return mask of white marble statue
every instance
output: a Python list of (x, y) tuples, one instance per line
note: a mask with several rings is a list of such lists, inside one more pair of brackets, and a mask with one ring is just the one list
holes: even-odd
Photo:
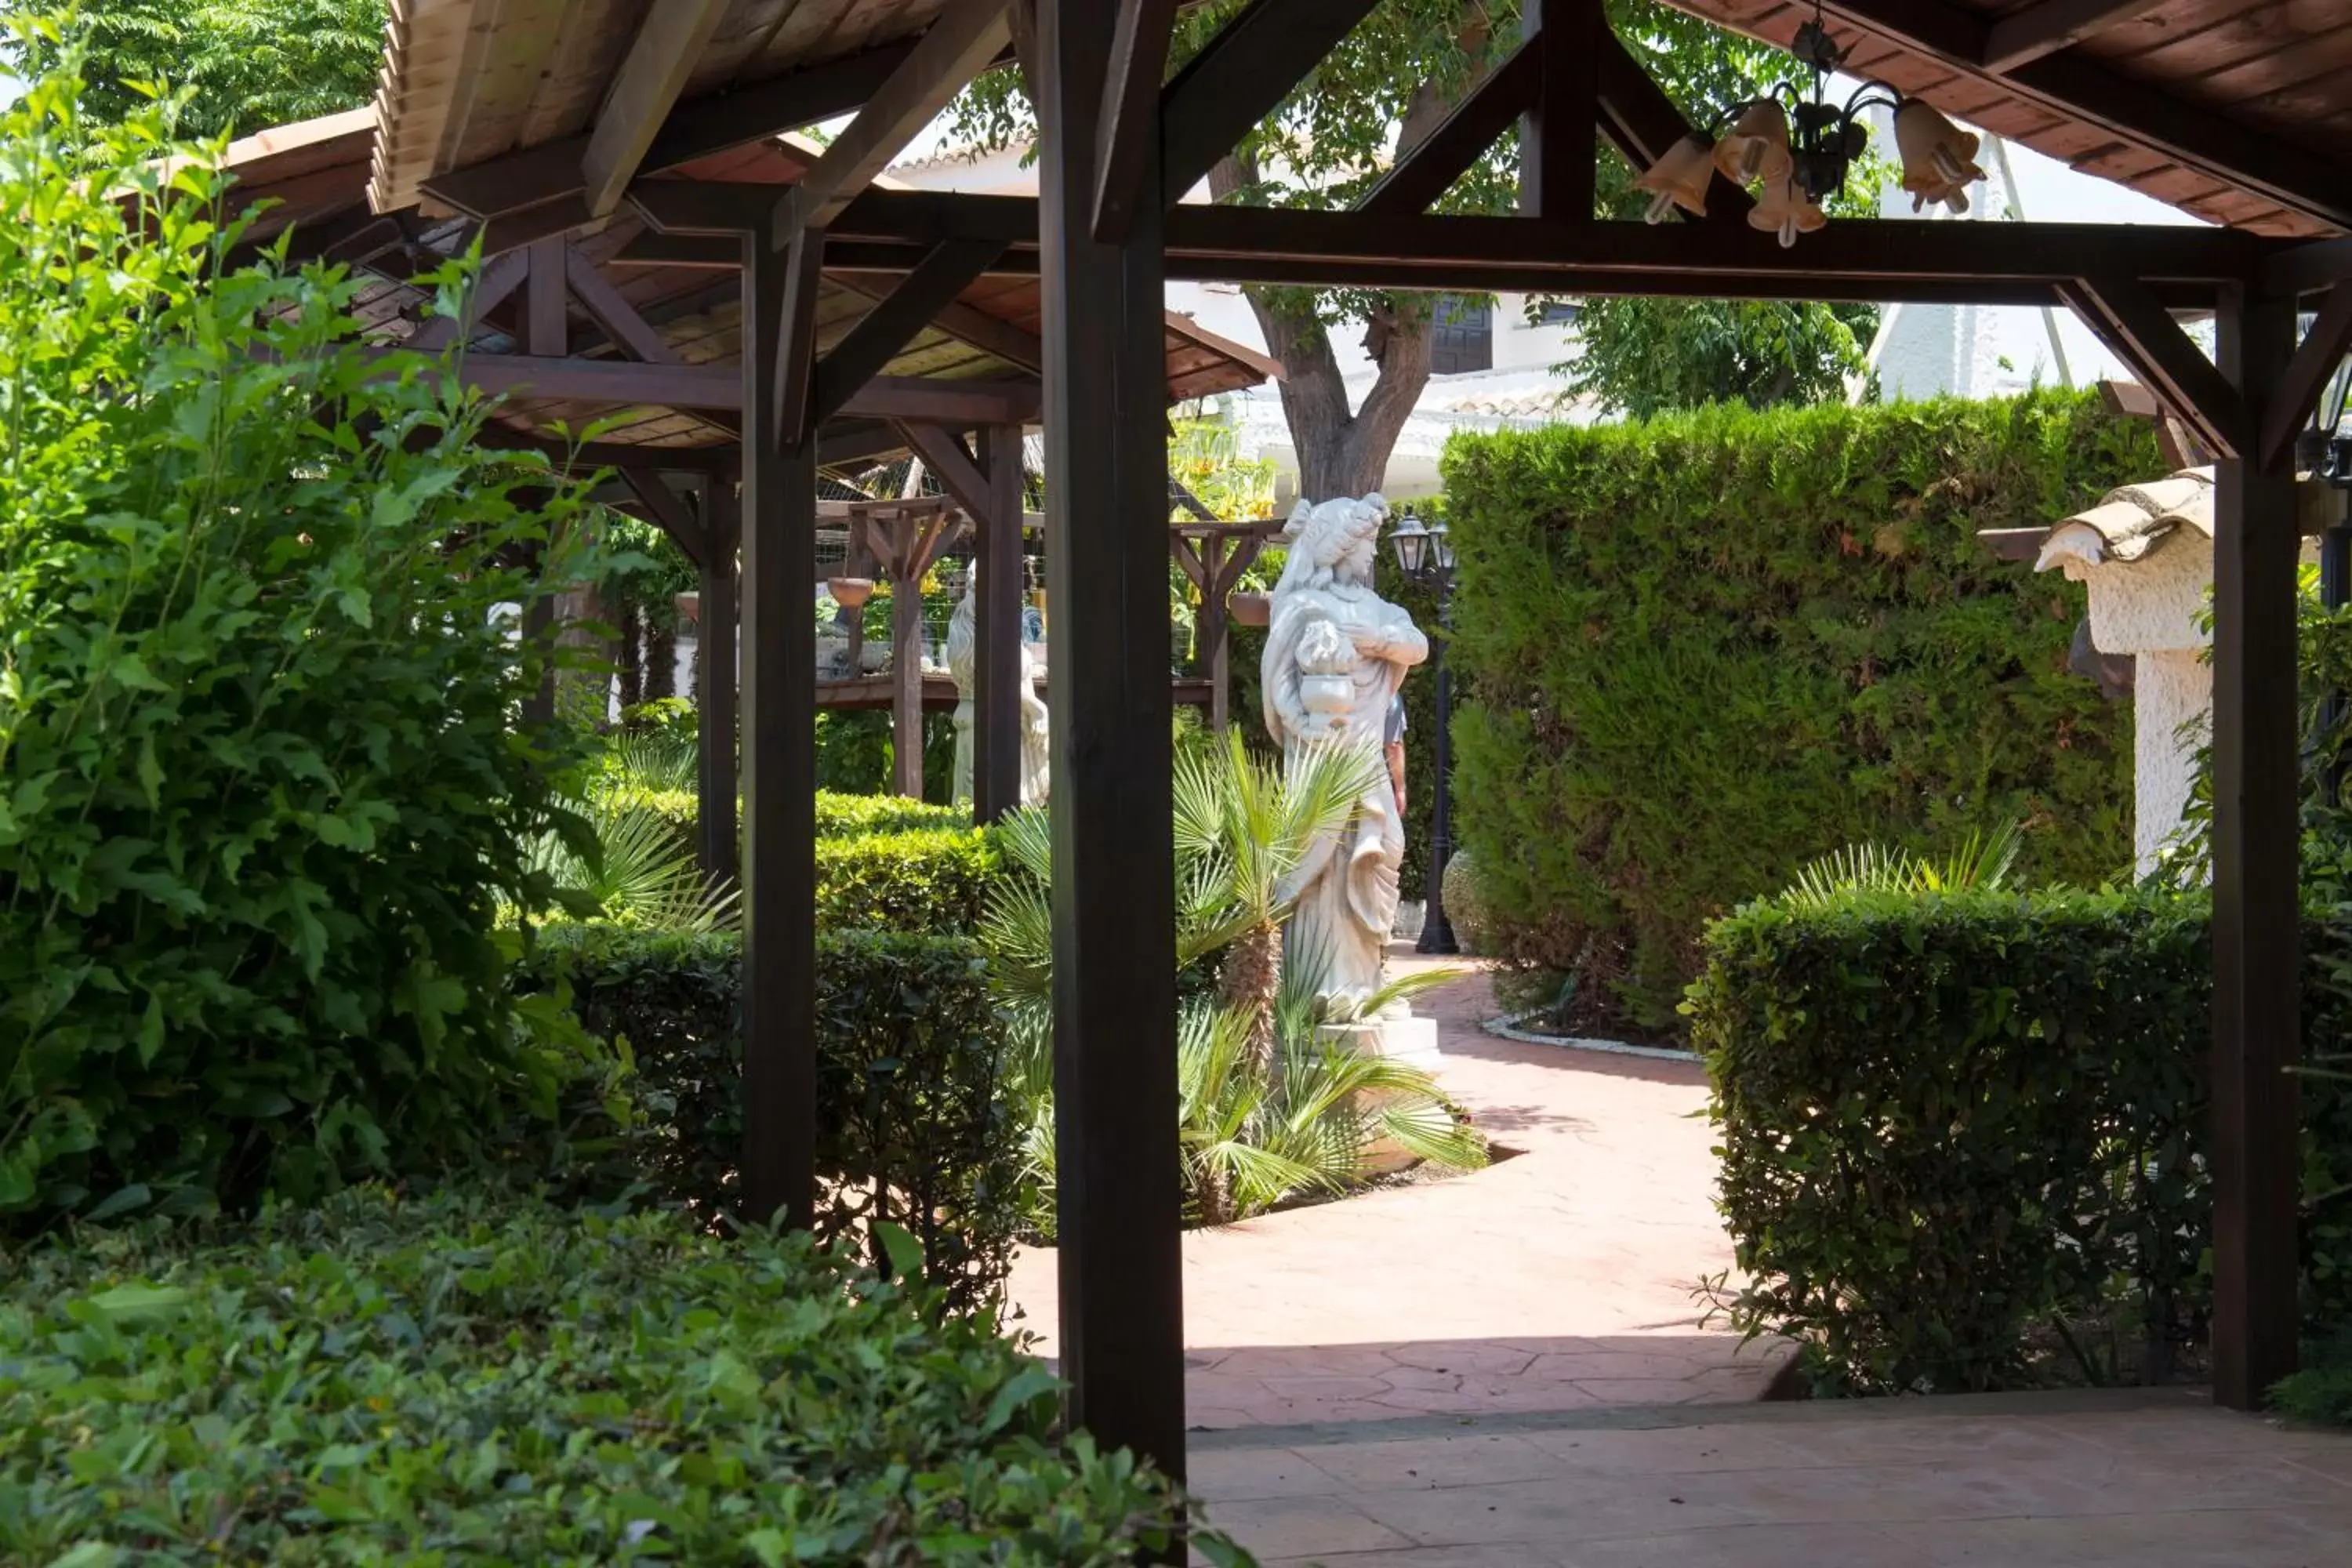
[[(1274, 591), (1262, 668), (1265, 722), (1293, 767), (1311, 750), (1342, 745), (1380, 758), (1388, 710), (1410, 668), (1428, 658), (1429, 643), (1404, 610), (1380, 598), (1372, 589), (1373, 567), (1387, 503), (1378, 494), (1297, 506), (1284, 534), (1290, 543), (1285, 569)], [(1372, 767), (1352, 817), (1312, 849), (1290, 879), (1299, 898), (1286, 940), (1286, 963), (1318, 968), (1328, 1016), (1352, 1018), (1383, 982), (1385, 953), (1397, 911), (1403, 834), (1386, 767)]]
[[(945, 645), (945, 658), (959, 697), (954, 714), (955, 742), (952, 792), (959, 801), (974, 797), (974, 733), (977, 645), (976, 605), (978, 570), (976, 563), (951, 617)], [(1019, 641), (1019, 692), (1021, 710), (1021, 802), (1025, 805), (1042, 804), (1047, 797), (1049, 765), (1047, 737), (1048, 710), (1035, 691), (1036, 668), (1025, 641)]]

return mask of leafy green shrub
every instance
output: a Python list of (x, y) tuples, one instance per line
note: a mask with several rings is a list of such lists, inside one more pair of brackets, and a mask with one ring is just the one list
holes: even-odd
[(499, 606), (531, 604), (543, 590), (509, 562), (543, 550), (555, 584), (585, 562), (564, 542), (583, 501), (543, 465), (474, 447), (484, 412), (421, 359), (390, 375), (358, 346), (358, 281), (337, 270), (290, 275), (273, 261), (223, 273), (216, 259), (238, 237), (199, 157), (167, 175), (155, 161), (173, 150), (153, 114), (100, 134), (74, 120), (77, 82), (62, 74), (33, 81), (0, 125), (0, 1226), (162, 1202), (180, 1211), (321, 1193), (352, 1177), (470, 1152), (521, 1111), (551, 1110), (568, 1065), (533, 1039), (504, 985), (512, 943), (495, 928), (500, 905), (541, 901), (522, 846), (554, 826), (562, 731), (518, 735), (514, 715), (546, 668), (540, 644), (510, 639)]
[(2345, 1331), (2325, 1342), (2306, 1349), (2302, 1370), (2284, 1380), (2272, 1392), (2272, 1405), (2277, 1414), (2292, 1421), (2352, 1427), (2352, 1331)]
[(969, 826), (868, 832), (849, 837), (818, 838), (816, 851), (819, 924), (832, 930), (870, 929), (940, 933), (976, 931), (986, 909), (990, 891), (1002, 873), (1002, 859), (991, 833)]
[(971, 814), (968, 806), (932, 804), (891, 795), (849, 795), (823, 790), (817, 795), (816, 816), (819, 837), (845, 837), (868, 833), (893, 833), (919, 829), (969, 828), (971, 825)]
[(2021, 878), (2098, 883), (2129, 863), (2130, 715), (2066, 668), (2072, 634), (2084, 609), (2081, 587), (1992, 559), (1977, 531), (2045, 522), (2161, 467), (2148, 426), (2108, 417), (2091, 398), (2047, 391), (2009, 401), (1769, 411), (1717, 408), (1642, 423), (1455, 437), (1444, 460), (1451, 531), (1461, 553), (1454, 666), (1466, 690), (1455, 724), (1458, 830), (1488, 879), (1501, 955), (1528, 968), (1567, 973), (1639, 1029), (1670, 1029), (1707, 920), (1788, 883), (1801, 865), (1842, 845), (1868, 840), (1924, 848), (2015, 820), (2025, 826)]
[[(1820, 1385), (1836, 1391), (1969, 1390), (2012, 1385), (2041, 1376), (2036, 1350), (2060, 1352), (2087, 1376), (2109, 1377), (2136, 1354), (2145, 1374), (2160, 1375), (2173, 1345), (2201, 1333), (2210, 1289), (2203, 1272), (2212, 1195), (2204, 1163), (2211, 957), (2202, 900), (2153, 891), (1852, 895), (1755, 903), (1715, 925), (1688, 1005), (1695, 1044), (1706, 1053), (1723, 1152), (1719, 1198), (1747, 1282), (1729, 1303), (1737, 1325), (1800, 1338)], [(2352, 1321), (2352, 1083), (2314, 1075), (2304, 1084), (2306, 1306), (2315, 1323)], [(2352, 954), (2352, 929), (2316, 919), (2306, 923), (2305, 1038), (2324, 1052), (2352, 1030), (2352, 996), (2330, 982)], [(2145, 1343), (2101, 1350), (2084, 1333), (2099, 1326)]]
[[(988, 1300), (1005, 1273), (1024, 1207), (1023, 1170), (1003, 1078), (1003, 1037), (979, 952), (970, 942), (948, 938), (826, 931), (818, 951), (818, 1164), (825, 1181), (816, 1228), (821, 1238), (869, 1234), (875, 1221), (898, 1225), (922, 1244), (928, 1275), (963, 1308)], [(572, 1180), (598, 1197), (638, 1181), (711, 1218), (735, 1216), (742, 1136), (740, 935), (662, 933), (608, 927), (545, 930), (529, 964), (534, 981), (550, 991), (562, 987), (588, 1030), (625, 1041), (636, 1067), (629, 1095), (643, 1125), (615, 1141), (606, 1172), (583, 1171)]]
[(247, 1226), (82, 1232), (16, 1258), (0, 1301), (0, 1559), (30, 1563), (382, 1563), (782, 1564), (1116, 1564), (1159, 1540), (1185, 1506), (1166, 1480), (1079, 1437), (1059, 1438), (1055, 1381), (1003, 1337), (995, 1321), (941, 1314), (929, 1292), (859, 1273), (801, 1238), (716, 1239), (673, 1214), (606, 1218), (527, 1200), (438, 1195), (406, 1201), (349, 1191), (315, 1211), (275, 1208)]

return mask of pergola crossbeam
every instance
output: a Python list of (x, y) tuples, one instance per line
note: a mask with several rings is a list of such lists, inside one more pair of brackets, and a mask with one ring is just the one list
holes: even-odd
[(1415, 215), (1426, 210), (1483, 157), (1508, 128), (1533, 103), (1541, 80), (1542, 62), (1538, 51), (1524, 42), (1478, 82), (1425, 139), (1397, 161), (1354, 205), (1359, 212)]
[(2106, 275), (2083, 279), (2062, 289), (2062, 295), (2085, 322), (2198, 437), (2208, 448), (2223, 457), (2252, 455), (2254, 445), (2244, 400), (2146, 286), (2128, 277)]
[(1249, 7), (1228, 22), (1162, 90), (1160, 117), (1162, 193), (1166, 205), (1175, 205), (1304, 79), (1372, 9), (1376, 0), (1253, 0)]
[(703, 52), (728, 10), (728, 0), (667, 0), (647, 11), (612, 83), (583, 154), (581, 172), (584, 205), (591, 217), (603, 217), (615, 209), (630, 180), (635, 176)]
[(816, 163), (774, 204), (769, 239), (773, 249), (785, 249), (805, 230), (823, 231), (1004, 47), (1011, 38), (1005, 0), (961, 0), (946, 9), (850, 123), (827, 147)]
[(1093, 233), (1099, 241), (1114, 242), (1125, 236), (1144, 194), (1152, 120), (1160, 112), (1161, 86), (1180, 0), (1120, 0), (1097, 135), (1098, 163), (1094, 200)]

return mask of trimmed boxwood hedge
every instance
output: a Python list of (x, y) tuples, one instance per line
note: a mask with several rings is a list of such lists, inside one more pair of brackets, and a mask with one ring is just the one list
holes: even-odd
[[(1760, 901), (1714, 925), (1687, 1005), (1694, 1041), (1706, 1055), (1722, 1149), (1719, 1199), (1746, 1281), (1731, 1299), (1735, 1323), (1800, 1339), (1818, 1386), (1834, 1392), (1968, 1391), (2019, 1385), (2045, 1376), (2051, 1353), (2105, 1375), (2116, 1360), (2161, 1376), (2173, 1347), (2201, 1338), (2208, 1314), (2211, 1184), (2204, 1163), (2210, 1022), (2209, 907), (2201, 898), (2154, 891), (1979, 893), (1916, 899), (1856, 893), (1814, 908)], [(2303, 1080), (2305, 1305), (2315, 1326), (2352, 1321), (2352, 1082), (2313, 1074)], [(2352, 957), (2352, 929), (2316, 917), (2305, 923), (2305, 1038), (2315, 1055), (2336, 1051), (2352, 1029), (2352, 994), (2340, 982)], [(2089, 1332), (2123, 1324), (2121, 1355)]]
[[(969, 811), (888, 795), (858, 795), (820, 791), (816, 798), (818, 920), (830, 929), (883, 928), (930, 933), (976, 932), (991, 883), (1003, 865), (989, 830), (973, 826)], [(669, 823), (688, 850), (695, 844), (699, 800), (692, 791), (617, 791), (614, 799), (657, 813)]]
[(2148, 424), (2108, 416), (2092, 397), (2048, 391), (2004, 401), (1750, 411), (1728, 406), (1643, 422), (1454, 437), (1444, 459), (1450, 525), (1461, 556), (1454, 662), (1465, 704), (1455, 718), (1457, 833), (1482, 868), (1504, 958), (1579, 976), (1587, 1004), (1643, 1030), (1670, 1030), (1707, 921), (1788, 884), (1803, 863), (1850, 843), (1887, 841), (1931, 852), (2010, 820), (2026, 824), (2025, 877), (2095, 885), (2129, 864), (2130, 712), (2067, 668), (2072, 635), (2085, 608), (2081, 586), (1992, 558), (1977, 531), (2042, 523), (2163, 468)]
[[(923, 1247), (926, 1275), (961, 1310), (982, 1305), (997, 1293), (1024, 1212), (1024, 1176), (1003, 1069), (1003, 1034), (979, 951), (968, 939), (828, 931), (819, 936), (817, 975), (819, 1237), (870, 1234), (877, 1220), (904, 1227)], [(653, 932), (614, 927), (556, 927), (541, 932), (525, 967), (538, 987), (564, 994), (586, 1029), (626, 1045), (635, 1066), (627, 1091), (641, 1120), (573, 1179), (599, 1196), (638, 1183), (709, 1217), (740, 1222), (738, 1173), (742, 1140), (740, 936)]]
[[(1165, 1542), (1185, 1505), (1165, 1479), (1057, 1431), (1056, 1382), (1004, 1339), (996, 1321), (941, 1313), (927, 1292), (858, 1271), (798, 1238), (718, 1239), (675, 1214), (599, 1215), (530, 1199), (346, 1191), (312, 1211), (281, 1207), (241, 1226), (89, 1228), (11, 1258), (0, 1295), (0, 1561), (95, 1568), (129, 1564), (440, 1563), (508, 1566), (594, 1563), (1118, 1565)], [(1247, 1561), (1225, 1542), (1195, 1536), (1218, 1563)]]

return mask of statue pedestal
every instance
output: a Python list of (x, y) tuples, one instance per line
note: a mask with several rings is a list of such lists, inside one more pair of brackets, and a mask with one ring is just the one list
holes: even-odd
[[(1442, 1063), (1435, 1019), (1410, 1016), (1324, 1025), (1318, 1029), (1319, 1038), (1359, 1054), (1384, 1058), (1433, 1074)], [(1367, 1149), (1366, 1170), (1372, 1174), (1390, 1174), (1413, 1164), (1414, 1157), (1393, 1141), (1384, 1137), (1376, 1139)], [(1361, 1097), (1376, 1107), (1382, 1096), (1369, 1095)]]

